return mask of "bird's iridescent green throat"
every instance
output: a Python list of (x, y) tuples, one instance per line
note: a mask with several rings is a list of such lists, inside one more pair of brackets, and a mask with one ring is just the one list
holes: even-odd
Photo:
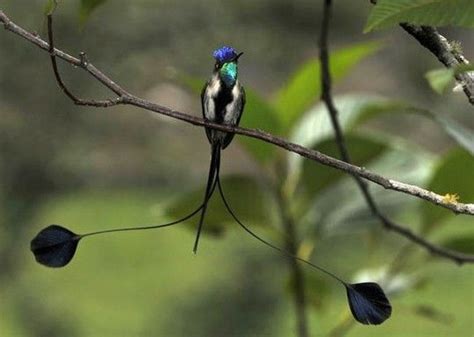
[(228, 85), (231, 86), (236, 83), (238, 72), (238, 67), (237, 62), (229, 62), (223, 64), (219, 71), (221, 79)]

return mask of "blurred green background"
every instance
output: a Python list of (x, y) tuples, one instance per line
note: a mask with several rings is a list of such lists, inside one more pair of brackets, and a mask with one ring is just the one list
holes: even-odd
[[(296, 336), (290, 272), (287, 261), (245, 234), (225, 213), (216, 195), (208, 213), (207, 230), (197, 257), (191, 253), (196, 222), (155, 231), (96, 237), (82, 242), (74, 260), (62, 270), (48, 269), (36, 264), (28, 246), (31, 238), (42, 228), (51, 223), (61, 224), (78, 233), (110, 228), (160, 223), (184, 215), (199, 205), (207, 175), (209, 152), (204, 130), (129, 107), (101, 109), (75, 107), (56, 86), (47, 54), (4, 30), (0, 36), (0, 336)], [(319, 85), (316, 43), (320, 25), (320, 1), (246, 0), (234, 1), (108, 0), (81, 24), (78, 1), (63, 1), (55, 14), (56, 46), (74, 55), (84, 50), (94, 64), (134, 94), (175, 109), (201, 116), (198, 90), (213, 68), (212, 50), (225, 43), (245, 52), (240, 65), (240, 77), (250, 96), (241, 125), (266, 130), (338, 157), (326, 111), (318, 101)], [(301, 159), (257, 141), (239, 137), (223, 154), (222, 172), (224, 186), (239, 215), (260, 234), (283, 247), (286, 235), (281, 220), (279, 198), (297, 226), (299, 253), (349, 280), (377, 279), (388, 292), (394, 308), (393, 317), (379, 328), (353, 325), (342, 287), (321, 275), (304, 268), (311, 336), (474, 336), (474, 271), (471, 265), (458, 266), (449, 261), (433, 257), (394, 234), (386, 232), (370, 214), (352, 180), (331, 169)], [(336, 101), (355, 163), (398, 180), (431, 188), (440, 193), (458, 193), (462, 202), (474, 202), (474, 114), (464, 95), (448, 91), (442, 96), (433, 92), (424, 76), (427, 71), (441, 67), (432, 56), (399, 28), (368, 34), (361, 34), (371, 5), (368, 1), (336, 1), (330, 36)], [(455, 215), (414, 198), (370, 186), (384, 212), (397, 221), (425, 235), (435, 243), (474, 254), (474, 230), (472, 218)], [(16, 23), (45, 37), (44, 1), (3, 1), (0, 8)], [(84, 97), (103, 98), (111, 95), (87, 75), (61, 62), (61, 70), (74, 92)], [(447, 38), (461, 41), (465, 56), (474, 60), (473, 32), (466, 29), (444, 29)]]

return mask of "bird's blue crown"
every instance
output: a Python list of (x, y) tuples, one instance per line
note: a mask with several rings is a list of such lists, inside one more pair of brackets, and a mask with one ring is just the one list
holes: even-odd
[(237, 55), (236, 51), (231, 47), (225, 46), (222, 47), (217, 49), (213, 52), (213, 56), (217, 61), (222, 63), (232, 61)]

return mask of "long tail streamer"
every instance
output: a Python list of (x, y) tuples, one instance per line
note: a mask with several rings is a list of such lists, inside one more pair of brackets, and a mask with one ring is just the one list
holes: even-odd
[(317, 270), (322, 272), (340, 282), (345, 287), (348, 301), (351, 312), (356, 320), (363, 324), (370, 324), (377, 325), (382, 323), (391, 316), (392, 308), (390, 303), (382, 289), (377, 283), (369, 282), (350, 284), (334, 274), (319, 266), (286, 251), (262, 238), (251, 230), (239, 220), (226, 199), (217, 171), (217, 184), (221, 198), (228, 212), (244, 231), (262, 243), (287, 257), (304, 263)]
[(210, 163), (209, 174), (202, 208), (196, 236), (193, 251), (195, 255), (197, 253), (200, 236), (202, 229), (205, 215), (207, 208), (208, 203), (214, 191), (212, 187), (218, 179), (218, 169), (220, 165), (220, 143), (216, 143), (211, 146), (211, 159)]

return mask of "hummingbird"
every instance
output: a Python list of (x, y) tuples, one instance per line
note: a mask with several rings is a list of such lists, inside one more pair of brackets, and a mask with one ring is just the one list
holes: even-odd
[[(234, 48), (228, 46), (224, 46), (215, 50), (213, 54), (215, 61), (213, 73), (209, 80), (205, 84), (201, 93), (202, 113), (205, 120), (220, 124), (235, 126), (239, 124), (245, 105), (245, 91), (238, 79), (238, 61), (243, 53), (237, 53)], [(228, 146), (232, 141), (235, 134), (216, 130), (207, 127), (205, 130), (211, 149), (211, 155), (208, 179), (206, 188), (194, 245), (193, 252), (197, 252), (201, 232), (208, 203), (214, 190), (213, 187), (218, 180), (220, 160), (220, 152)]]
[[(298, 261), (338, 281), (345, 289), (350, 310), (355, 320), (362, 324), (380, 325), (391, 316), (392, 308), (389, 301), (380, 285), (374, 282), (350, 283), (319, 265), (304, 259), (273, 244), (254, 232), (237, 217), (225, 195), (219, 176), (220, 166), (220, 152), (230, 144), (235, 134), (208, 128), (204, 128), (211, 148), (211, 156), (208, 179), (203, 202), (193, 211), (180, 219), (164, 224), (145, 226), (107, 229), (83, 234), (77, 234), (60, 225), (50, 225), (39, 232), (31, 241), (30, 248), (37, 262), (49, 267), (58, 268), (67, 265), (73, 258), (80, 241), (88, 237), (119, 232), (150, 230), (173, 226), (182, 223), (200, 213), (200, 217), (193, 252), (196, 253), (208, 203), (216, 187), (227, 211), (239, 226), (252, 237), (288, 258)], [(238, 53), (231, 47), (225, 46), (213, 51), (215, 64), (212, 76), (206, 83), (201, 93), (202, 111), (205, 120), (220, 124), (235, 126), (239, 124), (245, 104), (245, 92), (238, 80), (238, 60), (243, 53)]]

